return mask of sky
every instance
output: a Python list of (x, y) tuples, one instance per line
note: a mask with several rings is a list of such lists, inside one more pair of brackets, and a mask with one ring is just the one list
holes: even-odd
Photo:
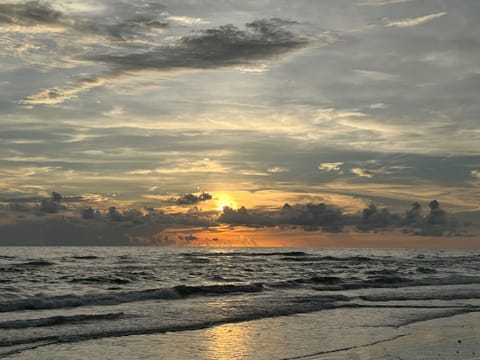
[[(242, 206), (260, 216), (279, 209), (286, 203), (297, 206), (325, 203), (346, 214), (360, 213), (371, 203), (402, 215), (417, 200), (422, 206), (424, 217), (429, 215), (428, 203), (435, 198), (449, 214), (467, 214), (470, 220), (480, 213), (480, 135), (478, 98), (480, 87), (480, 3), (476, 0), (223, 0), (129, 1), (54, 0), (48, 1), (0, 1), (0, 190), (0, 223), (11, 223), (11, 219), (32, 218), (51, 221), (50, 216), (38, 218), (38, 212), (72, 217), (88, 206), (103, 211), (114, 205), (118, 210), (151, 208), (170, 213), (200, 213), (216, 223), (225, 205), (236, 211)], [(63, 194), (62, 205), (48, 203), (52, 192)], [(197, 199), (181, 202), (185, 194), (194, 194)], [(212, 199), (199, 199), (203, 191)], [(271, 222), (278, 226), (278, 213)]]

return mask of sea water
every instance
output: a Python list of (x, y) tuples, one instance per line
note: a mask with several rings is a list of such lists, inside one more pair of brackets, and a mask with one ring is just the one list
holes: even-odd
[[(480, 251), (341, 249), (304, 249), (123, 247), (94, 248), (78, 247), (0, 247), (0, 356), (15, 356), (28, 349), (50, 346), (54, 344), (79, 344), (93, 339), (106, 340), (129, 335), (174, 333), (187, 336), (200, 329), (211, 328), (216, 325), (277, 318), (302, 328), (297, 315), (333, 311), (349, 313), (346, 317), (357, 325), (393, 328), (424, 320), (480, 311)], [(316, 324), (317, 331), (325, 330), (328, 336), (328, 325), (336, 319), (325, 317), (326, 324)]]

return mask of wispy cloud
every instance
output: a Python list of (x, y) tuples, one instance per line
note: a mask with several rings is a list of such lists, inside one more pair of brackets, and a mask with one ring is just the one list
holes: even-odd
[(273, 167), (266, 170), (270, 173), (282, 173), (289, 172), (289, 169), (282, 167)]
[(196, 18), (184, 16), (168, 16), (166, 19), (173, 22), (183, 25), (188, 26), (196, 25), (209, 24), (210, 22), (206, 20), (200, 18)]
[(360, 177), (372, 178), (378, 175), (383, 173), (383, 170), (381, 169), (377, 170), (373, 170), (361, 168), (353, 168), (350, 172)]
[(387, 20), (385, 24), (386, 27), (395, 27), (402, 28), (413, 27), (433, 20), (444, 16), (448, 13), (444, 12), (440, 12), (442, 13), (438, 13), (419, 17), (403, 19), (399, 20)]
[(360, 0), (360, 5), (369, 6), (379, 6), (393, 4), (410, 2), (414, 1), (418, 1), (416, 0)]
[(336, 172), (341, 171), (341, 168), (344, 163), (342, 162), (334, 162), (330, 163), (321, 163), (318, 167), (319, 170), (321, 170), (329, 172), (335, 171)]
[(383, 103), (372, 103), (374, 104), (370, 104), (369, 107), (371, 109), (385, 109), (391, 107), (387, 104)]
[[(16, 4), (1, 5), (0, 9), (7, 15), (0, 16), (0, 25), (21, 26), (27, 31), (38, 31), (39, 27), (59, 29), (59, 36), (70, 36), (70, 41), (56, 41), (57, 54), (68, 54), (68, 62), (89, 64), (103, 68), (99, 73), (79, 76), (70, 80), (66, 86), (43, 89), (23, 99), (21, 103), (31, 105), (56, 105), (76, 97), (81, 93), (115, 80), (125, 75), (146, 70), (164, 72), (186, 70), (198, 70), (228, 68), (239, 69), (243, 72), (264, 72), (268, 70), (268, 61), (275, 61), (288, 54), (293, 53), (313, 44), (326, 44), (333, 41), (331, 36), (305, 36), (292, 30), (296, 22), (277, 18), (256, 20), (245, 24), (243, 29), (231, 24), (223, 25), (200, 31), (190, 35), (175, 37), (165, 37), (160, 40), (152, 36), (152, 31), (159, 28), (165, 28), (172, 22), (190, 26), (207, 24), (203, 19), (180, 16), (169, 16), (163, 19), (158, 13), (141, 13), (132, 18), (120, 18), (113, 23), (103, 24), (93, 20), (86, 20), (68, 16), (46, 4), (38, 2), (30, 2), (23, 4)], [(72, 56), (66, 49), (78, 44), (78, 48)], [(92, 35), (104, 37), (101, 47)], [(71, 37), (73, 33), (77, 35), (78, 39)], [(45, 66), (50, 66), (45, 58)]]
[(107, 82), (109, 77), (105, 75), (103, 76), (91, 77), (87, 77), (79, 80), (75, 83), (69, 86), (62, 88), (57, 88), (43, 89), (21, 100), (20, 104), (31, 105), (51, 105), (60, 104), (66, 101), (74, 98), (79, 94), (90, 89), (101, 86)]

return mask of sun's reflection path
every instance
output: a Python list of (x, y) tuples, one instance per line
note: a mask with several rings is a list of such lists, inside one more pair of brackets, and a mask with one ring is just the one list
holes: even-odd
[(238, 324), (228, 324), (226, 325), (213, 327), (207, 331), (207, 343), (206, 349), (208, 359), (228, 360), (237, 359), (245, 359), (254, 358), (252, 351), (252, 334), (249, 327), (245, 326), (238, 326)]

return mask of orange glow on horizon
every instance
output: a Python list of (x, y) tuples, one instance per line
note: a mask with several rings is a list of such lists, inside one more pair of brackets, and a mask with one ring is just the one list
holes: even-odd
[(284, 229), (279, 227), (271, 228), (255, 228), (239, 226), (234, 227), (228, 226), (219, 226), (208, 229), (198, 228), (169, 229), (163, 232), (162, 236), (166, 235), (171, 239), (177, 239), (176, 246), (211, 247), (312, 247), (335, 248), (392, 248), (469, 249), (478, 249), (480, 245), (478, 241), (479, 237), (478, 233), (474, 236), (457, 236), (453, 242), (451, 237), (416, 236), (409, 234), (405, 234), (400, 231), (391, 231), (379, 233), (361, 233), (352, 228), (340, 233), (329, 233), (320, 231), (312, 232), (307, 232), (299, 228)]

